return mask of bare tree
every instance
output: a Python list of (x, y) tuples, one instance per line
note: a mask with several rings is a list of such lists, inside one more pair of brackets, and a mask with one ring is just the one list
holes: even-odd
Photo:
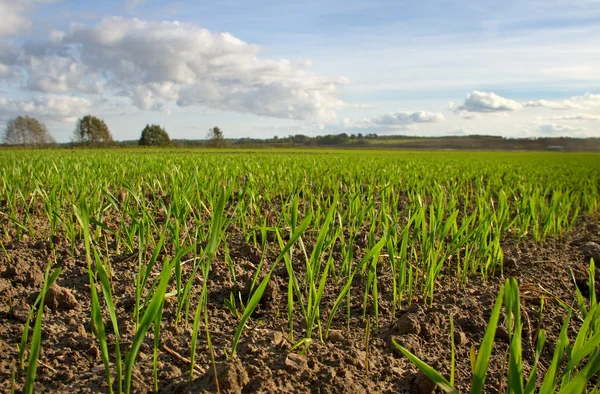
[(6, 128), (3, 140), (5, 144), (16, 145), (25, 145), (29, 146), (36, 145), (42, 145), (55, 143), (55, 140), (48, 131), (45, 125), (36, 119), (28, 116), (18, 116), (18, 117), (9, 121)]

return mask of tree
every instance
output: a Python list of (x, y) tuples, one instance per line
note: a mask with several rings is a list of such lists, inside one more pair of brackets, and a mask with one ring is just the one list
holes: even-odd
[(91, 115), (87, 115), (78, 120), (73, 137), (73, 142), (94, 145), (101, 145), (113, 143), (113, 138), (107, 126), (103, 120)]
[(28, 116), (18, 116), (18, 117), (9, 121), (6, 128), (3, 140), (5, 144), (16, 145), (41, 145), (55, 143), (54, 139), (47, 129), (45, 125), (36, 119)]
[(223, 132), (220, 128), (215, 126), (215, 127), (209, 129), (208, 136), (208, 138), (214, 146), (219, 146), (223, 145), (224, 141), (224, 136)]
[(145, 146), (165, 146), (170, 145), (171, 142), (168, 134), (165, 129), (158, 125), (146, 125), (142, 132), (139, 144)]

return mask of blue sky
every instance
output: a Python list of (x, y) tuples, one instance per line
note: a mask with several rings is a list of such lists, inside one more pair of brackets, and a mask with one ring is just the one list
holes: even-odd
[(209, 127), (219, 125), (228, 137), (269, 137), (293, 134), (362, 133), (417, 135), (488, 134), (512, 137), (571, 136), (600, 136), (600, 0), (542, 1), (312, 1), (217, 1), (209, 2), (146, 0), (82, 1), (0, 0), (0, 13), (5, 23), (0, 28), (0, 119), (1, 123), (25, 113), (43, 120), (58, 141), (68, 141), (78, 117), (90, 113), (104, 118), (116, 139), (137, 139), (145, 123), (161, 123), (173, 138), (204, 138)]

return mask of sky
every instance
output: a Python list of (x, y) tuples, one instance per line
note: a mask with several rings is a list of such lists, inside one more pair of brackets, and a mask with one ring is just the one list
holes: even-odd
[(116, 140), (138, 139), (145, 124), (160, 124), (172, 138), (205, 139), (209, 128), (219, 126), (227, 138), (269, 138), (300, 134), (358, 134), (438, 136), (482, 134), (518, 138), (553, 137), (600, 137), (600, 0), (483, 0), (475, 1), (425, 0), (421, 2), (393, 0), (218, 1), (122, 0), (93, 1), (63, 0), (0, 0), (0, 125), (19, 115), (30, 115), (44, 122), (58, 142), (70, 141), (77, 119), (89, 113), (104, 119)]

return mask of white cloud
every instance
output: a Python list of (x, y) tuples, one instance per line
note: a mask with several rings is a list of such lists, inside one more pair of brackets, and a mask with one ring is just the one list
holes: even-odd
[(410, 130), (414, 129), (418, 124), (435, 123), (446, 120), (443, 114), (424, 111), (409, 112), (403, 111), (386, 114), (373, 118), (354, 119), (344, 118), (340, 121), (336, 123), (314, 125), (309, 124), (308, 129), (316, 130), (317, 128), (322, 133), (329, 133), (333, 134), (345, 132), (350, 133), (372, 133), (391, 134), (399, 131)]
[(600, 121), (600, 115), (584, 114), (573, 114), (575, 115), (556, 116), (547, 118), (550, 120), (567, 121)]
[(92, 103), (86, 99), (77, 97), (60, 95), (46, 95), (24, 100), (0, 98), (0, 119), (7, 120), (20, 115), (28, 115), (45, 120), (64, 122), (70, 122), (75, 121), (78, 117), (87, 113), (91, 109)]
[(2, 63), (0, 63), (0, 76), (7, 76), (10, 74), (10, 70), (9, 66), (6, 65)]
[(555, 101), (550, 101), (542, 99), (541, 100), (529, 101), (524, 104), (527, 107), (540, 107), (555, 110), (569, 110), (579, 108), (576, 104), (569, 100)]
[(543, 124), (538, 126), (538, 130), (541, 136), (550, 136), (552, 137), (557, 136), (580, 137), (587, 137), (591, 136), (586, 128), (576, 127), (565, 125), (553, 123), (549, 123), (547, 124)]
[(302, 134), (313, 136), (322, 134), (359, 133), (393, 134), (406, 131), (414, 131), (419, 124), (428, 124), (440, 122), (445, 120), (444, 114), (423, 111), (408, 112), (404, 111), (386, 114), (373, 118), (352, 119), (347, 117), (343, 118), (337, 122), (324, 123), (318, 122), (296, 122), (291, 125), (273, 125), (253, 128), (256, 131), (273, 135), (279, 135)]
[(52, 93), (99, 93), (104, 87), (113, 94), (129, 98), (134, 105), (144, 110), (159, 110), (172, 103), (182, 106), (200, 105), (210, 108), (280, 118), (330, 122), (335, 120), (337, 110), (346, 105), (339, 97), (339, 86), (350, 82), (346, 77), (324, 78), (307, 71), (305, 63), (296, 64), (284, 59), (276, 60), (259, 58), (259, 46), (249, 44), (228, 33), (215, 33), (188, 23), (170, 22), (151, 22), (113, 17), (104, 19), (95, 26), (75, 24), (65, 33), (53, 33), (49, 42), (23, 46), (25, 61), (21, 61), (20, 68), (26, 71), (28, 89)]
[(30, 29), (32, 24), (29, 18), (26, 14), (32, 9), (35, 3), (47, 2), (52, 2), (55, 0), (0, 0), (0, 13), (1, 17), (0, 30), (0, 37), (19, 33)]
[(465, 111), (463, 109), (462, 111), (458, 111), (456, 112), (461, 118), (466, 119), (481, 119), (481, 115), (477, 113)]
[(594, 94), (589, 92), (581, 96), (574, 96), (569, 99), (552, 101), (546, 100), (539, 100), (526, 102), (524, 106), (531, 107), (541, 107), (549, 109), (558, 110), (587, 109), (598, 107), (600, 107), (600, 94)]
[(0, 15), (2, 15), (2, 23), (0, 23), (0, 36), (15, 34), (30, 27), (31, 23), (28, 18), (22, 14), (29, 8), (30, 3), (29, 1), (9, 0), (0, 0)]
[(377, 125), (392, 126), (403, 126), (416, 123), (432, 123), (441, 121), (445, 119), (443, 114), (424, 111), (418, 111), (416, 112), (399, 112), (383, 115), (376, 118), (372, 119), (372, 123)]
[(86, 76), (86, 67), (73, 58), (61, 56), (29, 56), (28, 62), (24, 67), (28, 75), (27, 86), (28, 90), (38, 91), (46, 93), (67, 93), (71, 92), (88, 93), (100, 93), (104, 84), (99, 80), (94, 81)]
[(492, 92), (473, 91), (466, 96), (465, 101), (461, 106), (457, 107), (457, 114), (461, 111), (483, 113), (490, 113), (508, 111), (517, 111), (522, 109), (522, 105), (516, 101), (502, 97)]

